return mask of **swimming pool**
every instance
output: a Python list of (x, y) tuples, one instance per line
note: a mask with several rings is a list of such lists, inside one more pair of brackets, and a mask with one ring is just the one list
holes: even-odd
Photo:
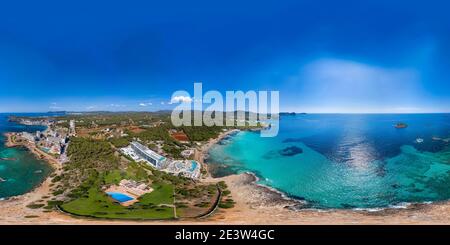
[(129, 201), (135, 199), (122, 193), (116, 192), (107, 192), (108, 195), (112, 198), (120, 202), (121, 203)]
[(49, 153), (50, 149), (46, 147), (43, 147), (41, 148), (44, 152)]
[(197, 167), (197, 162), (196, 161), (192, 161), (192, 163), (191, 167), (190, 172), (193, 172)]

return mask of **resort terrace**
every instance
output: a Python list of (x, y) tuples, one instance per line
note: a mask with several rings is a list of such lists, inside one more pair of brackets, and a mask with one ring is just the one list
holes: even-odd
[(123, 206), (129, 206), (137, 202), (139, 197), (145, 194), (153, 191), (153, 189), (146, 184), (137, 182), (136, 181), (124, 179), (120, 181), (119, 185), (112, 185), (105, 189), (105, 193), (106, 193), (112, 198), (119, 202)]
[[(142, 161), (148, 162), (152, 166), (159, 170), (176, 175), (179, 175), (194, 179), (200, 178), (201, 172), (201, 165), (197, 162), (193, 160), (175, 160), (167, 159), (154, 152), (141, 144), (137, 142), (132, 142), (130, 146), (121, 149), (122, 153), (123, 153), (137, 162)], [(190, 156), (195, 152), (191, 149), (185, 151), (186, 155)], [(155, 161), (158, 164), (154, 164)]]

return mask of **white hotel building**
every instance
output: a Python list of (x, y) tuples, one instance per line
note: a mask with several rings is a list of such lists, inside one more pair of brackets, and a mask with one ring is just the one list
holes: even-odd
[(130, 142), (130, 145), (121, 149), (122, 152), (137, 162), (144, 161), (151, 165), (153, 167), (159, 170), (164, 171), (176, 175), (180, 175), (194, 179), (198, 179), (201, 175), (201, 166), (198, 162), (191, 160), (176, 160), (168, 159), (151, 150), (147, 147), (143, 145), (136, 141)]
[(160, 155), (139, 143), (140, 142), (133, 141), (130, 145), (131, 148), (138, 157), (148, 162), (154, 167), (160, 170), (163, 166), (163, 164), (166, 160), (166, 158)]

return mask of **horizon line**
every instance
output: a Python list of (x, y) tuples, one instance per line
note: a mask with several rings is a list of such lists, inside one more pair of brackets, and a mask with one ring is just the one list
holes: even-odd
[[(108, 110), (86, 111), (66, 111), (62, 110), (60, 111), (26, 111), (18, 112), (0, 111), (1, 114), (28, 113), (40, 113), (44, 114), (53, 113), (99, 113), (103, 112), (112, 113), (128, 113), (126, 112), (144, 113), (169, 112), (174, 110), (158, 110), (152, 111), (136, 110), (132, 110), (114, 111)], [(377, 112), (308, 112), (304, 111), (300, 112), (292, 111), (281, 111), (277, 113), (280, 114), (292, 113), (299, 114), (450, 114), (450, 111), (434, 112)], [(237, 112), (237, 110), (232, 111), (215, 111), (218, 112)], [(245, 112), (257, 113), (259, 112), (244, 111)], [(202, 110), (203, 113), (208, 110)], [(196, 110), (191, 110), (194, 111)]]

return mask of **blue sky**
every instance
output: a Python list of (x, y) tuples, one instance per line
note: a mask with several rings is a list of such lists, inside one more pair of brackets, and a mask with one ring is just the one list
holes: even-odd
[(332, 112), (450, 112), (450, 17), (447, 13), (450, 5), (444, 1), (240, 1), (97, 1), (78, 1), (71, 3), (64, 1), (18, 1), (0, 4), (0, 112), (27, 112), (57, 110), (109, 110), (114, 111), (171, 109), (169, 102), (172, 93), (177, 90), (193, 91), (193, 82), (202, 82), (205, 90), (279, 90), (281, 111)]

